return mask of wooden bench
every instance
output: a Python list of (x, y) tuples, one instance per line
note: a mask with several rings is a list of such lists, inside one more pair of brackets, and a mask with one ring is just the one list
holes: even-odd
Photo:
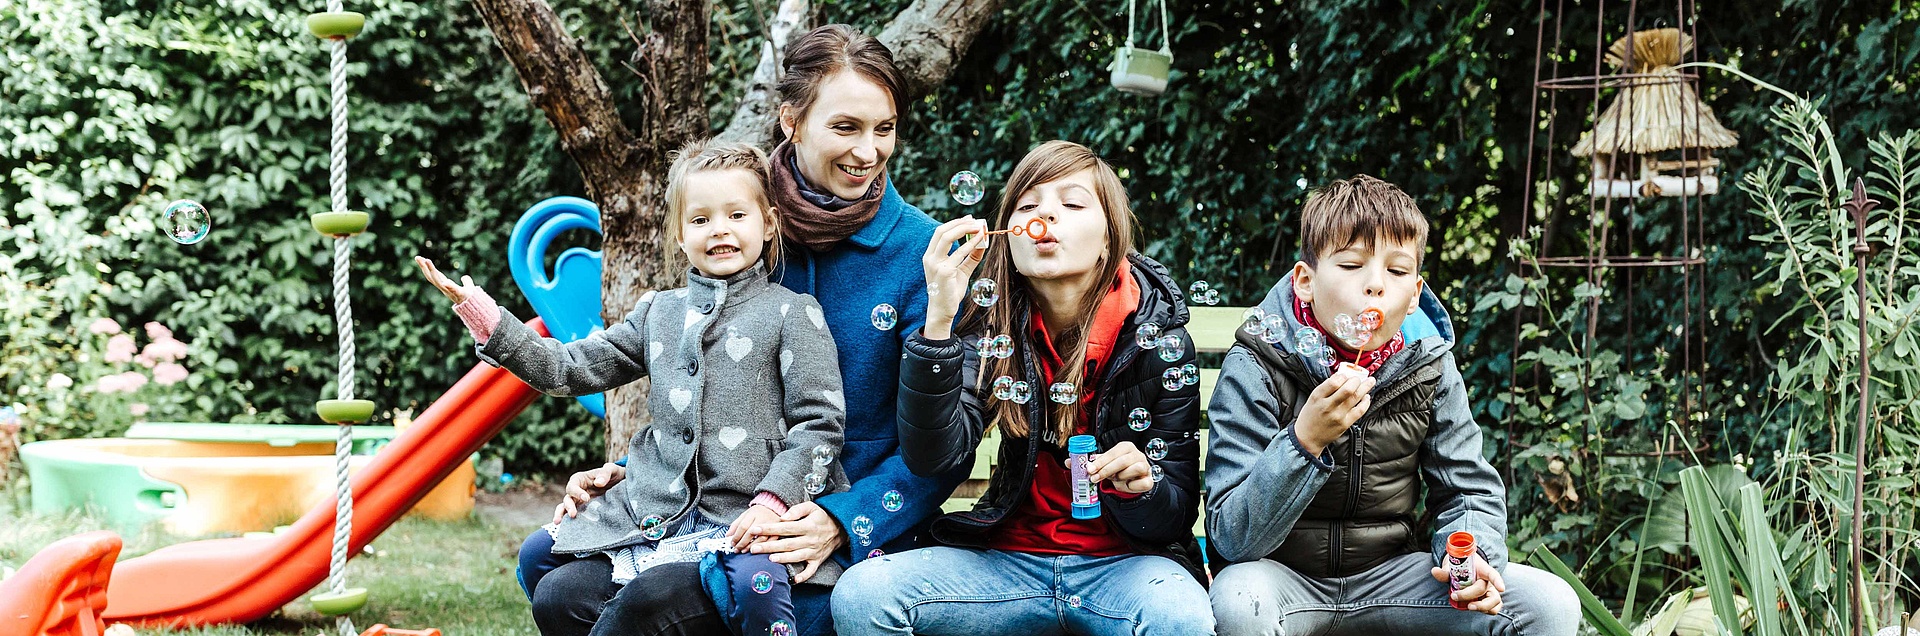
[[(1190, 307), (1192, 316), (1187, 328), (1198, 352), (1205, 354), (1223, 354), (1233, 345), (1236, 331), (1242, 326), (1247, 307), (1210, 307)], [(970, 510), (984, 491), (998, 457), (998, 448), (1002, 436), (990, 428), (976, 452), (969, 477), (942, 506), (944, 513)], [(1201, 469), (1204, 475), (1211, 429), (1205, 415), (1220, 372), (1217, 367), (1205, 367), (1200, 370), (1199, 392), (1202, 412), (1199, 435)], [(1205, 537), (1205, 514), (1203, 506), (1193, 530), (1196, 536)]]

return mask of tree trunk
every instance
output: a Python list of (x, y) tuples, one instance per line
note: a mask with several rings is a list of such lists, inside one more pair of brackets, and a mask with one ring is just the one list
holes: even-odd
[[(544, 0), (473, 0), (476, 7), (519, 76), (528, 95), (558, 132), (563, 148), (580, 167), (590, 197), (600, 208), (603, 237), (602, 316), (608, 324), (621, 319), (646, 290), (674, 287), (681, 281), (661, 228), (668, 153), (711, 130), (702, 99), (709, 71), (708, 28), (711, 13), (705, 0), (646, 0), (640, 3), (641, 28), (634, 37), (638, 48), (627, 65), (646, 86), (641, 107), (645, 126), (637, 135), (623, 125), (607, 84)], [(894, 19), (878, 37), (891, 48), (913, 94), (922, 95), (943, 82), (1002, 0), (917, 0)], [(770, 31), (777, 45), (764, 48), (754, 80), (721, 137), (770, 145), (776, 98), (773, 90), (785, 42), (809, 13), (808, 0), (782, 0)], [(607, 398), (609, 460), (623, 455), (628, 440), (650, 420), (646, 407), (647, 382), (612, 390)]]

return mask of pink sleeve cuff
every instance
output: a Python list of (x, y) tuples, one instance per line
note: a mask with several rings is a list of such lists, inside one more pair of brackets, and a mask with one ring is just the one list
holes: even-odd
[(500, 320), (498, 307), (494, 300), (482, 290), (475, 286), (470, 289), (465, 300), (452, 307), (469, 330), (476, 342), (484, 344), (488, 339)]
[(788, 506), (778, 496), (766, 491), (761, 491), (751, 502), (752, 505), (761, 505), (766, 507), (778, 514), (783, 515), (788, 511)]

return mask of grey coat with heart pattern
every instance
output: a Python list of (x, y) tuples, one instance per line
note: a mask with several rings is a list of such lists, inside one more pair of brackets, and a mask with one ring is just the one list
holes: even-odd
[[(791, 506), (810, 500), (805, 477), (814, 470), (815, 447), (831, 448), (823, 494), (845, 490), (847, 480), (837, 460), (843, 436), (845, 402), (834, 343), (816, 299), (771, 283), (762, 264), (725, 279), (711, 279), (689, 270), (687, 288), (645, 294), (622, 321), (578, 341), (566, 343), (540, 336), (505, 310), (489, 340), (475, 347), (483, 361), (508, 370), (542, 393), (559, 396), (591, 395), (652, 376), (649, 404), (653, 423), (634, 436), (629, 445), (626, 478), (555, 529), (554, 551), (584, 554), (648, 541), (644, 527), (660, 526), (667, 533), (694, 508), (705, 518), (728, 522), (744, 512), (758, 492), (770, 492)], [(837, 577), (822, 568), (814, 582), (829, 584)]]

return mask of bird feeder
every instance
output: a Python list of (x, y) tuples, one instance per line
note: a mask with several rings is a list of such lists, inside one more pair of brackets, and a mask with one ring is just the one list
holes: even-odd
[(1575, 156), (1590, 158), (1592, 169), (1589, 191), (1595, 197), (1614, 198), (1698, 196), (1718, 192), (1716, 168), (1720, 164), (1711, 151), (1737, 146), (1737, 135), (1720, 124), (1713, 112), (1701, 100), (1688, 76), (1673, 68), (1693, 45), (1693, 39), (1674, 27), (1635, 32), (1612, 43), (1604, 59), (1622, 72), (1610, 81), (1621, 89), (1572, 151)]
[(1110, 66), (1112, 86), (1125, 93), (1146, 96), (1156, 96), (1164, 93), (1169, 79), (1172, 56), (1170, 46), (1167, 10), (1165, 0), (1159, 0), (1161, 17), (1162, 45), (1159, 50), (1135, 47), (1133, 37), (1135, 25), (1135, 0), (1128, 0), (1128, 27), (1126, 44), (1117, 50), (1115, 59)]

